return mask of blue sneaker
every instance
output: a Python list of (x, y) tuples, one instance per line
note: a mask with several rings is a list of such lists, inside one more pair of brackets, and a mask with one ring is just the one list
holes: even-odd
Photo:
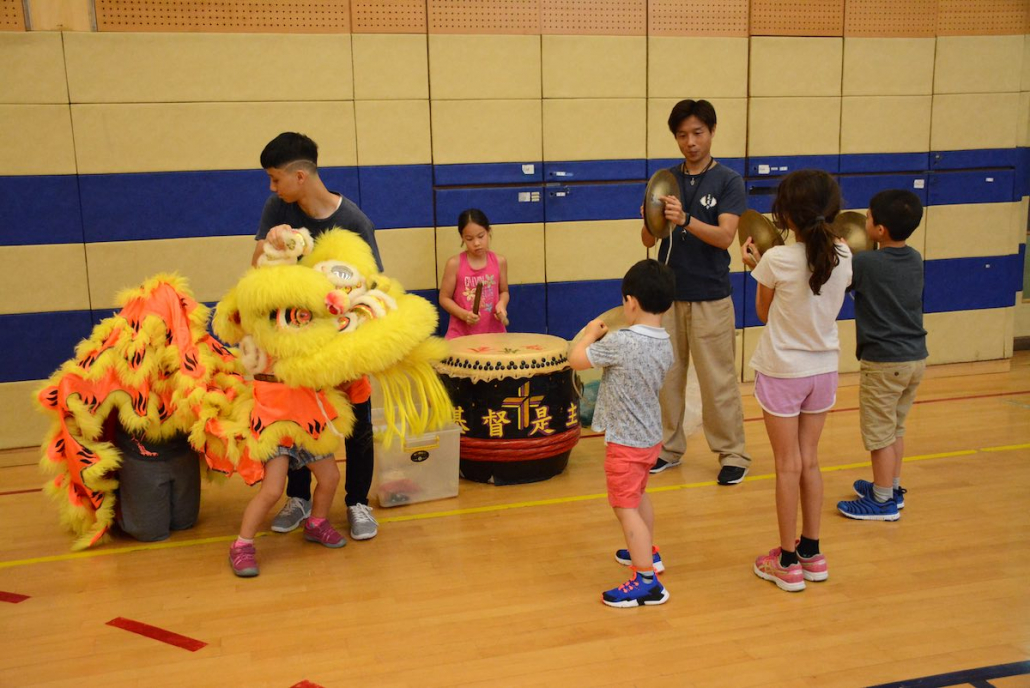
[[(618, 549), (614, 557), (618, 563), (627, 566), (631, 566), (632, 562), (630, 554), (627, 549)], [(657, 546), (653, 546), (653, 568), (656, 573), (661, 573), (666, 570), (663, 563)]]
[[(872, 492), (873, 483), (865, 480), (856, 480), (853, 485), (854, 492), (860, 497), (864, 497), (873, 498), (873, 490)], [(908, 491), (903, 488), (893, 489), (893, 497), (899, 510), (904, 508), (904, 494)]]
[(634, 572), (634, 577), (618, 587), (607, 591), (602, 594), (603, 603), (612, 607), (628, 607), (658, 605), (665, 603), (671, 597), (656, 576), (650, 585), (646, 584), (638, 572)]
[(838, 502), (837, 507), (840, 512), (847, 517), (859, 520), (892, 521), (896, 521), (901, 517), (894, 499), (881, 503), (870, 497), (863, 496), (855, 500)]

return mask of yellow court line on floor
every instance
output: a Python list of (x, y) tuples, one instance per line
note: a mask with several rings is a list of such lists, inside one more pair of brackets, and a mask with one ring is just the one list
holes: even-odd
[[(0, 569), (11, 568), (36, 564), (129, 553), (133, 552), (166, 549), (234, 541), (237, 535), (228, 535), (197, 539), (154, 543), (142, 543), (125, 547), (102, 549), (10, 561), (0, 561)], [(386, 517), (378, 519), (381, 524), (433, 519), (542, 506), (573, 503), (607, 498), (606, 493), (599, 493), (484, 506), (408, 515)], [(903, 461), (908, 462), (968, 456), (983, 453), (1030, 449), (1030, 443), (920, 455), (907, 456)], [(715, 480), (648, 488), (648, 493), (655, 493), (712, 486), (717, 484)], [(867, 467), (871, 465), (869, 461), (865, 461), (820, 468), (823, 473)], [(775, 479), (775, 473), (747, 476), (746, 482)], [(258, 536), (266, 536), (269, 532), (260, 532)]]

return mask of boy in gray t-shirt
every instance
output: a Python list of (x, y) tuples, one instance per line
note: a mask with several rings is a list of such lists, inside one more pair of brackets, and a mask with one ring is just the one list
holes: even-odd
[(593, 320), (586, 327), (582, 338), (569, 352), (569, 364), (576, 370), (604, 367), (592, 428), (605, 431), (606, 447), (605, 468), (609, 502), (622, 526), (628, 548), (616, 551), (617, 562), (635, 567), (635, 576), (622, 585), (603, 593), (602, 600), (607, 606), (620, 607), (663, 604), (670, 595), (655, 575), (665, 569), (657, 549), (653, 544), (654, 520), (653, 509), (645, 490), (649, 473), (662, 447), (662, 423), (658, 396), (673, 360), (673, 352), (668, 333), (661, 327), (661, 316), (671, 306), (675, 291), (675, 278), (670, 268), (654, 260), (649, 259), (635, 263), (626, 274), (622, 283), (623, 311), (628, 328), (609, 334), (602, 320)]
[(899, 519), (905, 492), (900, 483), (904, 446), (905, 421), (924, 373), (927, 354), (922, 306), (923, 262), (918, 252), (905, 243), (921, 222), (923, 210), (919, 198), (908, 190), (885, 190), (871, 198), (866, 223), (866, 234), (879, 245), (879, 250), (862, 252), (854, 256), (852, 285), (855, 302), (857, 354), (861, 364), (859, 397), (861, 433), (865, 447), (871, 454), (874, 481), (858, 480), (853, 484), (859, 499), (838, 502), (838, 509), (845, 517), (861, 520), (895, 521)]

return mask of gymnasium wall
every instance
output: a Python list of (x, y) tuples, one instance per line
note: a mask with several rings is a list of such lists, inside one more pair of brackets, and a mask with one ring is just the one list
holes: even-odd
[[(214, 303), (247, 267), (268, 184), (257, 157), (264, 144), (282, 130), (302, 131), (318, 141), (326, 184), (356, 201), (375, 223), (387, 273), (433, 301), (444, 261), (461, 249), (455, 224), (459, 210), (478, 205), (494, 222), (494, 249), (508, 257), (513, 329), (571, 336), (592, 316), (620, 303), (618, 283), (628, 266), (647, 255), (639, 240), (639, 207), (649, 174), (681, 158), (665, 123), (670, 107), (682, 97), (708, 98), (719, 112), (713, 155), (745, 176), (751, 207), (767, 212), (779, 176), (810, 165), (838, 174), (849, 209), (861, 210), (882, 187), (911, 187), (928, 206), (913, 242), (926, 258), (926, 316), (932, 364), (1011, 357), (1013, 335), (1030, 335), (1030, 316), (1021, 295), (1030, 181), (1030, 9), (1024, 0), (559, 0), (65, 0), (0, 1), (0, 265), (0, 448), (36, 444), (45, 425), (28, 403), (32, 392), (114, 306), (116, 293), (157, 272), (177, 270), (188, 277), (199, 300)], [(741, 377), (760, 330), (753, 312), (754, 286), (732, 249)], [(855, 370), (853, 312), (847, 303), (841, 315), (842, 370)]]

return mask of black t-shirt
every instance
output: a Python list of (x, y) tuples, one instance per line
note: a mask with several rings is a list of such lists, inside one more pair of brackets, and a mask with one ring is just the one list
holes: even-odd
[(924, 278), (922, 257), (913, 247), (907, 246), (896, 248), (888, 247), (856, 254), (853, 259), (853, 276), (852, 283), (855, 306), (857, 357), (861, 360), (880, 362), (899, 362), (918, 361), (927, 358), (926, 332), (923, 326), (923, 307), (922, 298)]
[(362, 237), (371, 248), (379, 270), (383, 271), (383, 267), (375, 237), (375, 228), (370, 219), (351, 201), (337, 192), (331, 192), (341, 197), (340, 207), (326, 219), (315, 219), (306, 214), (297, 203), (287, 203), (275, 195), (271, 195), (266, 202), (262, 215), (258, 231), (255, 238), (259, 240), (264, 239), (271, 228), (281, 224), (285, 224), (295, 229), (305, 228), (309, 230), (313, 238), (330, 229), (337, 227), (351, 231)]
[[(721, 299), (731, 295), (732, 289), (729, 278), (730, 256), (728, 250), (715, 247), (703, 241), (681, 227), (677, 227), (670, 236), (660, 242), (658, 260), (669, 265), (676, 275), (676, 301), (708, 301)], [(686, 211), (704, 223), (717, 226), (719, 215), (727, 213), (739, 216), (747, 209), (744, 183), (739, 174), (724, 165), (716, 164), (702, 176), (698, 174), (694, 187), (689, 184), (690, 177), (685, 176), (680, 165), (668, 169), (679, 181), (681, 200)], [(668, 256), (670, 243), (672, 255)]]

